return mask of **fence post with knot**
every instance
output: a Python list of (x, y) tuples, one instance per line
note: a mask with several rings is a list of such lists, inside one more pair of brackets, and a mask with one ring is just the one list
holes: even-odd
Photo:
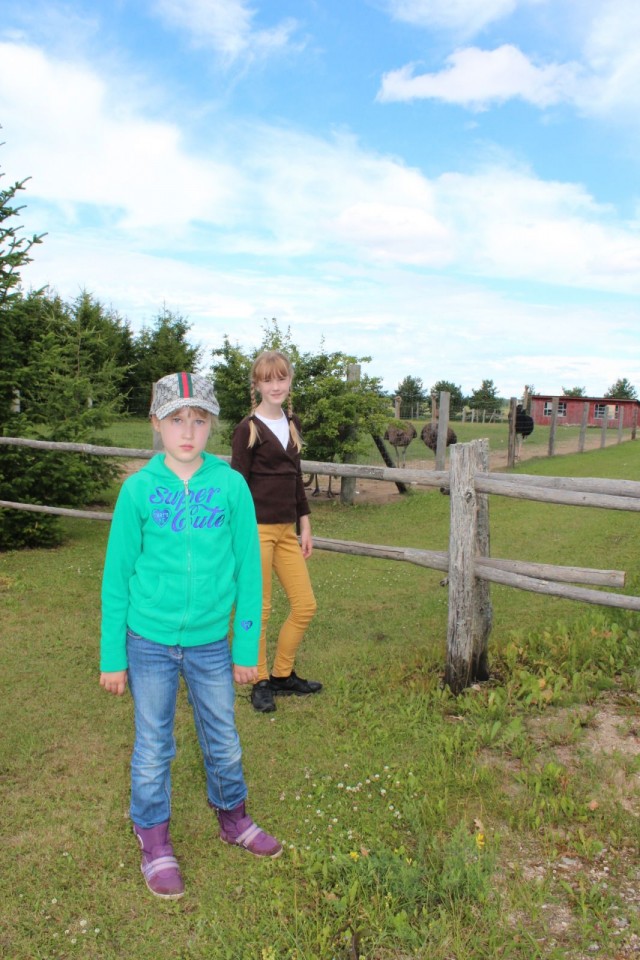
[[(343, 476), (341, 480), (341, 488), (340, 495), (341, 503), (348, 505), (352, 505), (355, 499), (356, 485), (356, 478)], [(356, 382), (360, 380), (360, 371), (361, 369), (359, 364), (349, 364), (347, 368), (347, 381), (352, 382)], [(347, 437), (354, 439), (357, 435), (357, 423), (347, 424), (346, 431)], [(356, 460), (354, 453), (348, 453), (343, 456), (343, 463), (352, 463)]]
[(488, 642), (492, 620), (492, 612), (488, 582), (475, 577), (475, 558), (489, 555), (489, 523), (488, 496), (476, 491), (474, 477), (477, 472), (488, 472), (489, 460), (489, 441), (484, 439), (452, 446), (449, 471), (450, 481), (449, 600), (445, 682), (455, 695), (474, 682), (488, 679)]

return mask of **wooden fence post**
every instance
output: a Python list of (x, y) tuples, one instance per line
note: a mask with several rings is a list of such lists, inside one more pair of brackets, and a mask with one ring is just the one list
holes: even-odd
[(507, 465), (510, 469), (515, 466), (516, 456), (516, 431), (517, 409), (517, 397), (510, 398), (509, 421), (508, 446), (508, 454)]
[(552, 400), (552, 411), (550, 429), (548, 448), (548, 456), (551, 457), (555, 455), (555, 442), (557, 426), (559, 403), (559, 398), (555, 396)]
[[(151, 429), (152, 439), (152, 449), (156, 452), (161, 452), (164, 450), (162, 439), (159, 432), (158, 432), (151, 426), (151, 422), (148, 423)], [(156, 386), (154, 382), (151, 389), (152, 398), (151, 399), (151, 403), (153, 406), (153, 401), (155, 397), (155, 392)]]
[(450, 393), (444, 391), (439, 394), (439, 404), (438, 425), (435, 464), (435, 469), (442, 471), (445, 469), (446, 445), (449, 426)]
[(604, 407), (604, 413), (601, 431), (600, 440), (600, 448), (605, 448), (606, 444), (606, 437), (608, 426), (609, 407), (606, 404)]
[(449, 552), (449, 604), (445, 682), (455, 695), (476, 680), (488, 678), (488, 641), (492, 617), (488, 586), (475, 577), (474, 564), (476, 556), (487, 556), (489, 548), (488, 504), (486, 495), (479, 495), (475, 490), (474, 473), (488, 470), (488, 441), (478, 440), (469, 443), (453, 445), (449, 464), (451, 509)]
[(579, 437), (578, 452), (584, 452), (588, 422), (589, 406), (589, 401), (583, 403), (582, 408), (582, 417)]
[[(342, 504), (353, 505), (355, 497), (356, 477), (342, 477), (341, 482), (340, 499)], [(360, 364), (349, 364), (347, 370), (347, 381), (358, 381), (360, 378)], [(344, 463), (355, 462), (355, 454), (346, 454), (343, 459)], [(355, 435), (356, 431), (356, 424), (351, 424), (348, 428), (349, 436)]]

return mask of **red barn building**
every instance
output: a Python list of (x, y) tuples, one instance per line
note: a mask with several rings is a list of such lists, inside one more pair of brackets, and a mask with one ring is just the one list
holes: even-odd
[[(617, 427), (622, 416), (622, 428), (631, 429), (637, 425), (640, 401), (636, 400), (581, 397), (558, 396), (558, 425), (582, 425), (584, 405), (588, 405), (587, 426), (602, 427), (605, 417), (609, 427)], [(536, 425), (547, 425), (551, 424), (554, 395), (532, 395), (530, 399), (531, 403), (530, 413)]]

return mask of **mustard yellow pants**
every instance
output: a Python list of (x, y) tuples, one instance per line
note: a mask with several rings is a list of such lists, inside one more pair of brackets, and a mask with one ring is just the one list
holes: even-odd
[(276, 677), (288, 677), (293, 669), (297, 650), (306, 630), (316, 611), (317, 607), (306, 563), (296, 536), (295, 524), (258, 524), (261, 555), (263, 586), (262, 626), (259, 645), (258, 670), (258, 680), (268, 679), (269, 673), (267, 666), (267, 628), (272, 606), (272, 576), (275, 572), (286, 594), (290, 607), (289, 615), (279, 631), (272, 673)]

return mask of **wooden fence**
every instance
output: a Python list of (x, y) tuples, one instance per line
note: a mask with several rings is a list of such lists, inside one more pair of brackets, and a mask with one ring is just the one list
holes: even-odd
[[(488, 679), (488, 643), (492, 621), (492, 610), (489, 589), (490, 581), (528, 591), (589, 603), (640, 611), (640, 598), (593, 587), (623, 588), (626, 574), (620, 571), (535, 563), (489, 557), (489, 495), (568, 505), (640, 512), (640, 482), (592, 478), (540, 477), (489, 472), (489, 441), (478, 440), (450, 446), (450, 469), (433, 471), (302, 461), (302, 471), (335, 477), (360, 478), (438, 488), (450, 496), (450, 531), (448, 552), (314, 537), (316, 549), (405, 562), (446, 572), (449, 595), (445, 681), (455, 694), (476, 681)], [(150, 459), (156, 451), (69, 443), (58, 443), (0, 436), (0, 444), (11, 444), (43, 450), (54, 450), (115, 457)], [(107, 521), (111, 514), (0, 500), (0, 507)]]
[[(510, 400), (510, 406), (508, 419), (509, 425), (509, 434), (507, 467), (513, 467), (519, 458), (519, 446), (516, 436), (516, 414), (518, 399), (513, 396)], [(547, 455), (552, 458), (556, 452), (556, 442), (558, 434), (558, 428), (564, 421), (559, 415), (560, 397), (554, 397), (552, 401), (552, 408), (549, 432)], [(576, 452), (581, 453), (585, 452), (588, 423), (590, 401), (585, 401), (582, 406), (580, 429), (577, 442)], [(611, 430), (608, 417), (604, 416), (599, 431), (599, 448), (604, 448), (607, 444), (607, 437)], [(616, 440), (618, 444), (622, 443), (624, 435), (623, 417), (620, 415), (616, 428)], [(637, 434), (637, 423), (638, 411), (634, 408), (630, 434), (630, 439), (635, 441)]]

